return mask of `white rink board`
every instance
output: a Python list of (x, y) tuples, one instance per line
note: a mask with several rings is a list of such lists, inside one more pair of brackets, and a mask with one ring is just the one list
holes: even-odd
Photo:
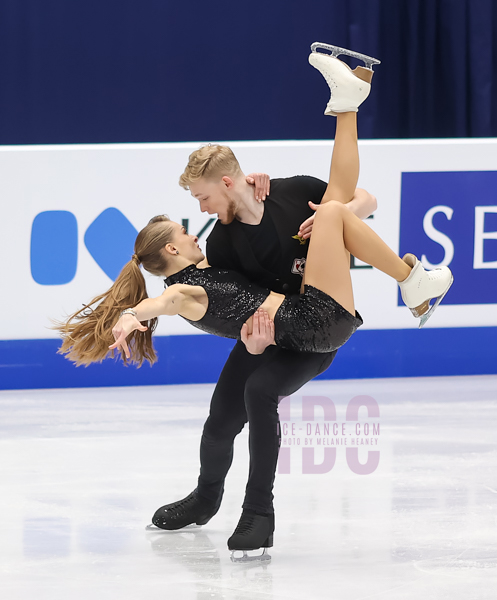
[[(200, 143), (178, 143), (174, 144), (150, 144), (0, 147), (0, 189), (4, 214), (0, 222), (2, 301), (0, 340), (40, 339), (58, 337), (49, 328), (49, 318), (61, 318), (109, 287), (112, 281), (100, 268), (84, 246), (84, 232), (103, 210), (114, 206), (139, 230), (155, 214), (166, 213), (174, 220), (190, 219), (190, 232), (195, 233), (204, 226), (209, 216), (200, 213), (197, 202), (177, 184), (191, 151), (199, 147)], [(401, 176), (403, 172), (497, 171), (497, 139), (451, 140), (360, 141), (361, 172), (359, 184), (377, 196), (379, 206), (374, 218), (366, 222), (397, 252), (399, 247)], [(30, 263), (30, 244), (33, 221), (40, 212), (57, 210), (72, 212), (77, 219), (79, 242), (77, 270), (73, 280), (63, 285), (41, 285), (33, 279)], [(333, 143), (328, 141), (284, 141), (280, 142), (227, 142), (234, 150), (245, 173), (262, 170), (274, 178), (306, 173), (327, 180)], [(363, 329), (405, 329), (418, 327), (407, 308), (397, 306), (397, 284), (377, 270), (352, 270), (357, 308), (365, 319)], [(497, 304), (441, 305), (429, 327), (497, 326)], [(201, 333), (177, 317), (163, 318), (157, 331), (159, 335)], [(150, 283), (150, 294), (157, 295), (162, 291), (162, 282), (154, 278)], [(112, 231), (108, 231), (108, 244), (112, 245)], [(450, 199), (441, 197), (440, 204), (450, 203)], [(205, 234), (200, 243), (205, 248)], [(495, 269), (490, 274), (497, 276)]]

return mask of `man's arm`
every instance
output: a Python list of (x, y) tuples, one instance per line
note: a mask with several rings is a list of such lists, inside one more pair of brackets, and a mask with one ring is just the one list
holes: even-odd
[(377, 208), (377, 198), (365, 190), (357, 187), (353, 198), (344, 205), (360, 219), (367, 219)]

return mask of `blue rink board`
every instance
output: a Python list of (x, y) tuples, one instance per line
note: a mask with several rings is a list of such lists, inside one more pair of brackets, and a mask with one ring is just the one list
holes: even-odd
[[(0, 341), (0, 389), (20, 389), (205, 383), (215, 383), (234, 341), (207, 335), (187, 335), (183, 336), (157, 336), (154, 341), (160, 360), (151, 368), (147, 363), (141, 369), (126, 367), (112, 360), (85, 368), (74, 366), (56, 352), (60, 340), (22, 340)], [(490, 374), (497, 374), (497, 327), (479, 328), (447, 328), (419, 330), (359, 330), (338, 353), (334, 363), (319, 379), (336, 379)]]

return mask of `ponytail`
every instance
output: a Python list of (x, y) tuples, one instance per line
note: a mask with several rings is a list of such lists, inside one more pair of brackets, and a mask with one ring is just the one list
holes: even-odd
[[(53, 329), (59, 331), (63, 339), (62, 345), (58, 351), (79, 366), (103, 361), (108, 356), (114, 357), (114, 351), (107, 348), (114, 343), (112, 329), (117, 322), (122, 311), (135, 306), (148, 297), (145, 280), (140, 268), (140, 262), (146, 270), (155, 276), (162, 276), (166, 270), (166, 257), (163, 251), (164, 247), (173, 240), (174, 229), (167, 215), (160, 215), (153, 218), (139, 233), (135, 241), (135, 252), (131, 260), (126, 264), (110, 289), (105, 293), (94, 298), (88, 305), (73, 314), (64, 322), (55, 321)], [(152, 343), (152, 334), (157, 327), (158, 319), (154, 318), (141, 323), (149, 328), (145, 332), (133, 331), (127, 341), (131, 354), (131, 362), (140, 367), (146, 359), (151, 365), (158, 360)], [(122, 360), (127, 363), (125, 355), (121, 353)]]
[[(148, 297), (145, 280), (139, 266), (140, 259), (134, 254), (132, 260), (126, 264), (110, 289), (106, 292), (96, 297), (87, 305), (73, 314), (64, 322), (56, 322), (53, 328), (60, 332), (63, 342), (58, 351), (77, 365), (88, 365), (95, 362), (102, 362), (106, 357), (115, 357), (114, 350), (109, 350), (109, 346), (115, 341), (111, 330), (117, 322), (122, 310), (135, 306), (140, 302)], [(141, 323), (149, 328), (145, 332), (135, 331), (130, 334), (128, 344), (131, 354), (130, 362), (140, 367), (145, 359), (152, 365), (157, 359), (152, 342), (152, 333), (156, 328), (158, 321), (157, 317), (147, 321)], [(125, 364), (128, 362), (122, 351), (121, 356)]]

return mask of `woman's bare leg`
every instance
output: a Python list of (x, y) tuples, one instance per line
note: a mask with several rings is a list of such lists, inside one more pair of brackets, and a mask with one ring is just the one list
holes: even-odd
[(311, 285), (327, 293), (351, 313), (355, 314), (349, 262), (347, 250), (360, 260), (373, 266), (400, 282), (406, 280), (412, 269), (390, 249), (374, 231), (339, 202), (329, 202), (318, 209), (312, 232), (305, 272), (305, 284)]
[(359, 259), (390, 275), (398, 281), (404, 281), (412, 269), (394, 253), (369, 226), (364, 223), (349, 211), (343, 204), (352, 197), (356, 188), (359, 171), (359, 159), (357, 145), (357, 136), (356, 113), (342, 113), (337, 116), (337, 127), (328, 187), (320, 207), (316, 212), (305, 269), (304, 283), (320, 289), (331, 296), (351, 313), (355, 314), (353, 294), (350, 272), (349, 252)]
[(337, 117), (336, 132), (328, 186), (322, 199), (321, 204), (333, 200), (344, 203), (348, 202), (353, 198), (357, 185), (359, 174), (359, 157), (357, 141), (357, 113), (353, 112), (339, 114)]
[[(450, 270), (446, 267), (437, 270), (432, 274), (427, 274), (415, 256), (407, 254), (405, 263), (364, 223), (348, 210), (344, 204), (352, 198), (357, 184), (359, 165), (357, 142), (356, 109), (368, 95), (372, 72), (365, 78), (357, 73), (355, 78), (347, 67), (334, 57), (320, 55), (314, 48), (308, 61), (323, 74), (331, 89), (331, 96), (325, 114), (337, 115), (337, 129), (328, 186), (320, 206), (317, 210), (313, 225), (303, 284), (313, 285), (331, 296), (353, 315), (355, 311), (349, 267), (349, 251), (357, 258), (372, 265), (397, 280), (400, 284), (403, 301), (417, 317), (421, 317), (420, 326), (424, 324), (448, 290), (453, 280)], [(434, 297), (436, 301), (430, 308), (430, 300)]]

